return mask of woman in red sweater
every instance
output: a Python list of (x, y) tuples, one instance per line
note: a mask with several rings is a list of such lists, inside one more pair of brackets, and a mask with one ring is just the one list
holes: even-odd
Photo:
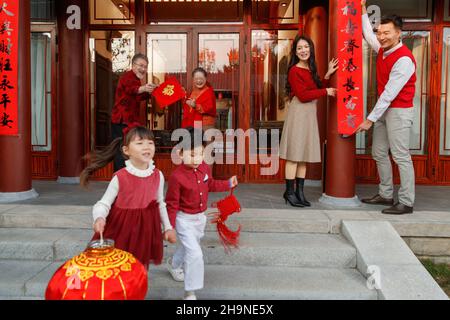
[(183, 106), (183, 111), (182, 128), (194, 127), (194, 122), (198, 122), (202, 124), (202, 129), (206, 130), (214, 127), (216, 118), (216, 100), (213, 88), (210, 85), (207, 81), (207, 72), (201, 67), (194, 69), (192, 74), (193, 78), (193, 88), (191, 93)]
[(318, 76), (313, 43), (311, 39), (303, 36), (297, 35), (293, 43), (288, 71), (288, 80), (286, 88), (291, 99), (283, 128), (280, 146), (280, 158), (286, 160), (285, 172), (286, 190), (283, 196), (285, 201), (296, 207), (310, 206), (304, 195), (303, 189), (306, 172), (306, 163), (321, 162), (320, 141), (317, 118), (317, 99), (324, 96), (336, 96), (336, 89), (327, 87), (330, 76), (338, 69), (338, 59), (332, 59), (329, 63), (328, 70), (322, 82)]

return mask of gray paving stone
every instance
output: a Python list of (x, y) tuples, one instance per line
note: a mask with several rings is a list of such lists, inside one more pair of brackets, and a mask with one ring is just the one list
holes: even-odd
[[(373, 300), (377, 298), (376, 292), (365, 287), (365, 280), (355, 269), (335, 269), (264, 267), (228, 266), (205, 265), (205, 287), (197, 292), (199, 299), (228, 299), (232, 300), (247, 299), (365, 299)], [(150, 267), (149, 278), (149, 290), (146, 299), (181, 299), (184, 291), (182, 283), (175, 282), (163, 266)], [(23, 285), (26, 290), (24, 295), (17, 295), (24, 299), (42, 299), (49, 281), (60, 264), (54, 262), (36, 274)]]
[(0, 204), (0, 213), (7, 212), (7, 211), (12, 209), (18, 206), (18, 204)]
[(399, 234), (403, 237), (450, 237), (450, 222), (431, 221), (402, 221), (404, 222), (396, 221), (390, 221), (392, 225)]
[(420, 255), (445, 256), (450, 256), (450, 238), (408, 238), (408, 245), (415, 254)]
[(50, 264), (49, 262), (37, 261), (29, 262), (31, 261), (17, 261), (9, 260), (11, 261), (0, 260), (0, 296), (4, 296), (17, 297), (25, 295), (25, 283), (39, 273), (44, 269)]
[(381, 282), (380, 299), (393, 300), (448, 300), (449, 298), (437, 284), (423, 266), (397, 265), (386, 265), (381, 268)]
[(55, 258), (56, 261), (62, 261), (67, 260), (85, 250), (86, 246), (92, 238), (94, 234), (93, 230), (89, 229), (70, 229), (62, 238), (55, 242), (54, 246)]
[(25, 204), (17, 205), (9, 209), (7, 213), (11, 214), (36, 215), (42, 215), (40, 214), (49, 215), (84, 214), (90, 214), (92, 211), (92, 206), (72, 205), (65, 205), (67, 204), (58, 205), (56, 201), (53, 205), (33, 205)]
[(25, 296), (29, 297), (40, 298), (45, 298), (45, 291), (47, 287), (48, 283), (56, 271), (64, 262), (57, 262), (50, 264), (26, 282), (25, 287)]
[(326, 210), (324, 212), (330, 221), (330, 233), (336, 234), (340, 233), (341, 226), (342, 220), (373, 220), (373, 219), (369, 212), (362, 211), (336, 210)]
[[(303, 300), (316, 299), (363, 299), (368, 300), (377, 299), (376, 291), (368, 289), (365, 285), (365, 279), (353, 269), (299, 268), (231, 266), (222, 266), (208, 265), (205, 269), (205, 287), (197, 292), (198, 299), (216, 299), (245, 300), (254, 299), (258, 300), (275, 299), (299, 299)], [(173, 281), (167, 271), (162, 267), (150, 269), (150, 284), (147, 299), (181, 299), (183, 294), (183, 284)]]
[(77, 229), (81, 228), (92, 229), (92, 216), (90, 215), (75, 214), (55, 215), (50, 215), (44, 214), (40, 215), (28, 214), (15, 214), (5, 213), (0, 215), (0, 227), (7, 228), (77, 228)]
[[(356, 266), (356, 251), (341, 235), (317, 234), (259, 233), (241, 232), (240, 245), (239, 250), (233, 249), (228, 255), (219, 241), (217, 232), (206, 232), (202, 245), (206, 263), (230, 265), (274, 265), (316, 267), (338, 267), (347, 268)], [(85, 249), (93, 234), (92, 230), (76, 229), (8, 229), (2, 228), (0, 234), (0, 249), (4, 249), (0, 252), (2, 259), (12, 259), (63, 261), (77, 255)], [(176, 246), (168, 244), (164, 253), (166, 257), (172, 256)], [(15, 235), (22, 241), (9, 240), (11, 235)]]
[(342, 231), (344, 236), (354, 245), (357, 251), (357, 269), (363, 274), (368, 274), (369, 268), (376, 272), (369, 277), (380, 280), (378, 289), (379, 297), (383, 299), (449, 299), (439, 286), (414, 255), (389, 222), (385, 221), (343, 221)]
[(368, 265), (418, 265), (420, 263), (408, 247), (388, 221), (343, 221), (342, 231), (344, 236), (349, 240), (351, 244), (355, 246), (357, 251), (357, 259), (358, 269), (361, 265), (360, 271), (365, 272)]

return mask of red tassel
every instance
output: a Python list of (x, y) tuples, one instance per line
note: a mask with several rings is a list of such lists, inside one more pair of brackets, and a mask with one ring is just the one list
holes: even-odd
[(230, 230), (226, 225), (226, 224), (221, 222), (217, 222), (217, 229), (219, 236), (221, 242), (225, 249), (225, 251), (229, 252), (231, 251), (231, 247), (238, 248), (239, 243), (239, 239), (241, 228), (240, 224), (237, 230), (235, 231)]
[(236, 231), (233, 231), (228, 228), (225, 223), (229, 216), (236, 212), (240, 212), (241, 208), (239, 203), (236, 198), (233, 194), (233, 190), (232, 188), (230, 195), (223, 199), (212, 205), (213, 207), (217, 207), (219, 211), (216, 215), (217, 218), (213, 219), (212, 223), (217, 223), (217, 231), (219, 235), (219, 238), (227, 253), (231, 252), (231, 247), (239, 248), (238, 247), (241, 228), (240, 224)]
[(138, 122), (130, 122), (132, 123), (127, 123), (127, 126), (122, 129), (123, 137), (123, 139), (125, 139), (127, 134), (128, 134), (130, 130), (136, 127), (143, 126)]

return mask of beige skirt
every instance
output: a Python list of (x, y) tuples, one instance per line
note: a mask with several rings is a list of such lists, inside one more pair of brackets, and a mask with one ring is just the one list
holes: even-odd
[(295, 162), (303, 162), (316, 163), (321, 161), (320, 142), (320, 138), (317, 120), (317, 100), (305, 103), (300, 102), (297, 97), (294, 96), (288, 107), (289, 108), (287, 113), (283, 128), (280, 145), (280, 158)]

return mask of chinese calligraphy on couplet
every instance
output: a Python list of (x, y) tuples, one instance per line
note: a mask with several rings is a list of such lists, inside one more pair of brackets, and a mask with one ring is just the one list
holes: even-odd
[(18, 96), (17, 92), (18, 76), (18, 29), (19, 7), (19, 0), (0, 0), (0, 135), (18, 135)]
[(339, 7), (337, 40), (338, 46), (339, 68), (337, 72), (338, 77), (337, 86), (338, 91), (337, 96), (338, 118), (338, 133), (348, 135), (353, 134), (358, 126), (363, 120), (363, 110), (362, 47), (362, 31), (360, 5), (359, 0), (338, 0), (338, 9)]

